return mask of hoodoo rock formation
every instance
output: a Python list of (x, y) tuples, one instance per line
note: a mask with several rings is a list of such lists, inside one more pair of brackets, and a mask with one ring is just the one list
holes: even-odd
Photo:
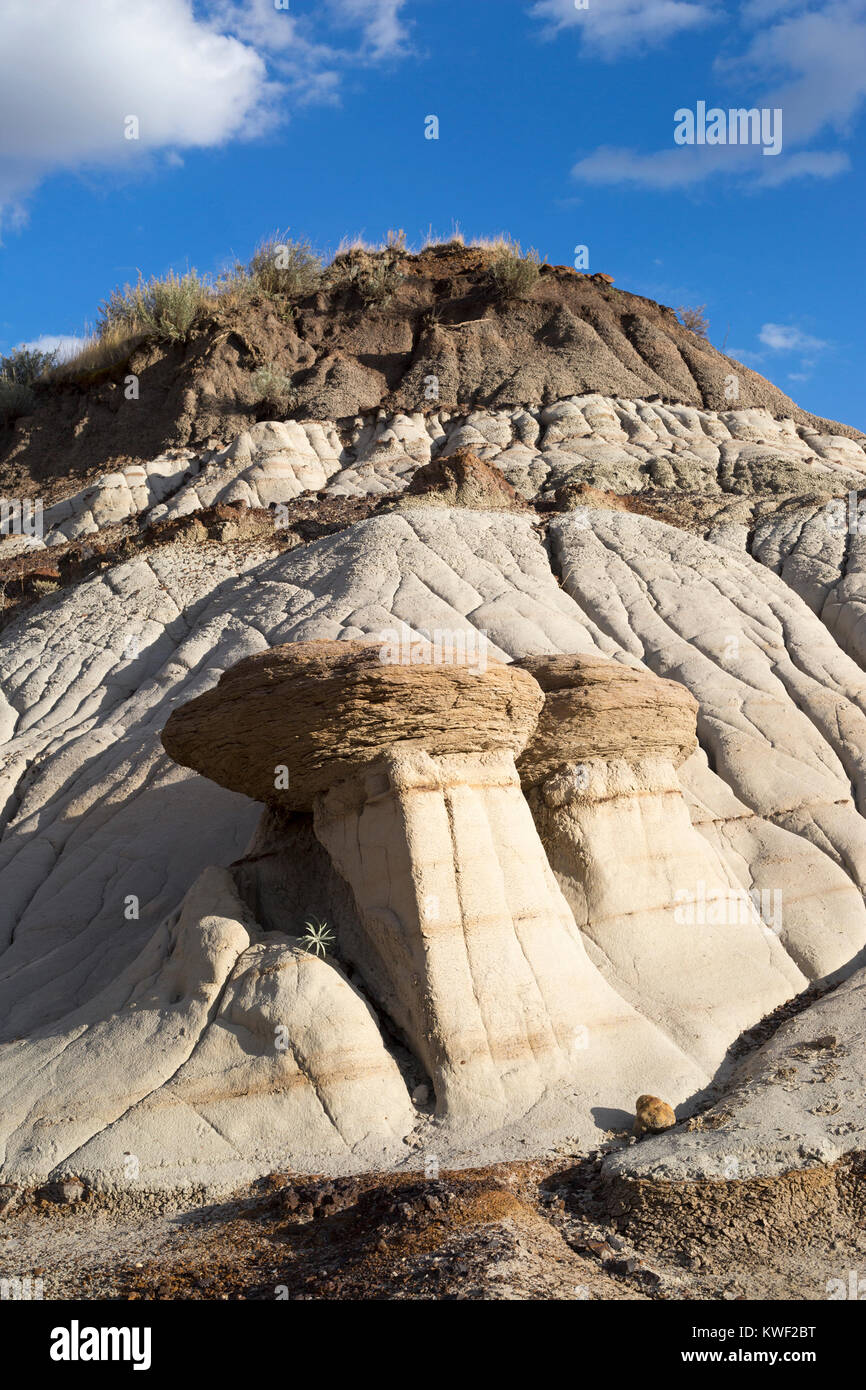
[[(856, 430), (817, 418), (677, 322), (672, 311), (564, 267), (544, 267), (524, 299), (493, 297), (483, 248), (442, 247), (404, 258), (391, 300), (366, 307), (329, 280), (282, 318), (251, 300), (236, 328), (200, 323), (187, 344), (148, 345), (98, 383), (45, 387), (39, 410), (0, 440), (3, 495), (44, 499), (44, 532), (0, 538), (0, 1180), (24, 1185), (74, 1174), (96, 1188), (224, 1189), (279, 1166), (333, 1173), (421, 1164), (425, 1153), (455, 1164), (620, 1145), (606, 1161), (616, 1178), (717, 1176), (725, 1154), (756, 1175), (866, 1149), (866, 1056), (861, 1019), (866, 947), (866, 543), (859, 531), (866, 439)], [(272, 360), (292, 388), (274, 419), (249, 394), (252, 365)], [(665, 1128), (626, 1148), (637, 1096), (665, 1104)], [(124, 370), (138, 372), (148, 411), (121, 407)], [(326, 955), (309, 944), (322, 923)]]
[[(590, 961), (543, 852), (513, 764), (530, 735), (544, 698), (534, 679), (517, 667), (491, 662), (484, 671), (454, 664), (398, 666), (383, 660), (380, 645), (323, 642), (292, 644), (240, 663), (213, 690), (172, 714), (162, 738), (172, 756), (229, 786), (289, 811), (312, 811), (314, 833), (353, 892), (358, 927), (340, 933), (340, 948), (432, 1079), (441, 1117), (466, 1138), (514, 1123), (539, 1105), (553, 1134), (553, 1104), (559, 1106), (561, 1132), (574, 1123), (574, 1091), (595, 1102), (624, 1107), (638, 1075), (658, 1076), (679, 1097), (702, 1080), (699, 1071), (673, 1046), (608, 987)], [(285, 791), (274, 787), (279, 761), (287, 772)]]
[(589, 953), (609, 982), (711, 1072), (721, 1065), (732, 1039), (807, 984), (741, 884), (692, 824), (676, 770), (694, 751), (697, 703), (682, 686), (605, 659), (578, 655), (526, 658), (521, 662), (547, 693), (536, 733), (519, 759), (519, 770), (549, 862), (588, 944)]

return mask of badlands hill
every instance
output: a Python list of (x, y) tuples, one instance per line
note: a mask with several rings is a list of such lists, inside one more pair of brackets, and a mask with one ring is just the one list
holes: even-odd
[[(55, 384), (5, 443), (3, 485), (14, 496), (46, 497), (44, 537), (0, 542), (6, 625), (0, 635), (0, 874), (0, 1177), (22, 1187), (72, 1174), (103, 1191), (226, 1188), (279, 1167), (333, 1174), (438, 1162), (459, 1164), (606, 1148), (610, 1184), (640, 1194), (648, 1181), (766, 1178), (811, 1165), (834, 1172), (863, 1146), (866, 818), (866, 550), (835, 501), (864, 484), (866, 450), (859, 432), (818, 419), (680, 325), (672, 311), (566, 269), (546, 267), (521, 299), (497, 293), (484, 250), (446, 247), (399, 258), (391, 298), (371, 308), (354, 281), (287, 306), (251, 305), (235, 322), (204, 321), (184, 346), (142, 345), (96, 382)], [(628, 1144), (637, 1096), (649, 1092), (677, 1108), (677, 1127)], [(275, 415), (250, 397), (249, 374), (266, 360), (291, 380), (291, 407)], [(141, 382), (136, 402), (122, 393), (128, 371)]]
[[(255, 370), (275, 364), (290, 383), (293, 419), (347, 422), (383, 409), (387, 414), (431, 412), (430, 375), (437, 376), (437, 407), (451, 412), (547, 405), (575, 394), (595, 392), (608, 397), (647, 398), (723, 411), (732, 403), (724, 383), (731, 372), (738, 374), (740, 407), (757, 407), (821, 433), (858, 437), (854, 430), (810, 416), (767, 381), (684, 328), (672, 309), (617, 288), (608, 278), (544, 264), (528, 298), (498, 294), (490, 272), (490, 252), (454, 242), (419, 253), (349, 251), (336, 260), (310, 293), (290, 301), (259, 295), (203, 312), (183, 342), (131, 341), (112, 358), (41, 390), (38, 411), (20, 422), (11, 437), (0, 436), (0, 483), (6, 495), (61, 496), (102, 473), (130, 464), (145, 465), (172, 447), (200, 451), (230, 442), (259, 419), (273, 418), (256, 390)], [(127, 409), (123, 383), (130, 372), (139, 379), (139, 409)]]

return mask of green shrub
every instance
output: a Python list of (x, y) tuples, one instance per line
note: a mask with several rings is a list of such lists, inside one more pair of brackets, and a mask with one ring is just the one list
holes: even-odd
[(327, 281), (331, 290), (355, 292), (365, 305), (384, 305), (390, 300), (405, 277), (399, 269), (400, 251), (395, 245), (380, 252), (371, 252), (358, 247), (337, 255), (328, 270)]
[(172, 270), (163, 278), (155, 276), (146, 281), (140, 276), (136, 286), (126, 285), (122, 290), (118, 288), (99, 306), (99, 335), (104, 336), (124, 332), (130, 336), (137, 334), (167, 341), (182, 341), (188, 337), (197, 318), (205, 310), (215, 307), (215, 288), (193, 269), (180, 276)]
[(322, 261), (305, 240), (293, 241), (288, 235), (277, 232), (259, 245), (249, 263), (246, 272), (252, 289), (270, 297), (303, 297), (313, 292), (322, 274)]
[(519, 242), (504, 238), (499, 242), (495, 243), (490, 256), (488, 271), (495, 290), (504, 298), (517, 299), (526, 297), (534, 287), (540, 275), (541, 258), (537, 250), (531, 248), (524, 257)]
[(292, 385), (290, 378), (272, 363), (266, 363), (259, 367), (251, 376), (251, 384), (257, 406), (273, 409), (275, 413), (286, 415), (296, 402), (297, 393)]

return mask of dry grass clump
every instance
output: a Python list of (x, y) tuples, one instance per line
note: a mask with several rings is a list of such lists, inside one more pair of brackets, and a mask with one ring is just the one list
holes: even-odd
[(50, 372), (57, 355), (53, 352), (43, 352), (33, 348), (19, 347), (10, 353), (0, 357), (0, 427), (7, 427), (16, 419), (33, 412), (37, 404), (37, 397), (33, 388), (36, 382)]
[(681, 323), (692, 332), (703, 339), (708, 340), (709, 334), (709, 323), (705, 313), (706, 304), (697, 306), (678, 306), (677, 313)]
[[(80, 382), (99, 377), (125, 363), (136, 348), (149, 341), (173, 343), (187, 342), (198, 324), (213, 314), (230, 315), (251, 299), (271, 299), (291, 314), (293, 302), (310, 294), (320, 285), (332, 293), (355, 295), (364, 306), (386, 306), (405, 279), (401, 262), (413, 253), (403, 229), (388, 231), (383, 244), (370, 244), (361, 237), (345, 238), (327, 269), (308, 241), (278, 231), (261, 242), (247, 264), (238, 261), (216, 278), (199, 274), (195, 269), (144, 278), (140, 273), (136, 284), (115, 288), (99, 306), (97, 326), (77, 353), (62, 361), (44, 362), (41, 371), (51, 383)], [(432, 225), (422, 247), (458, 248), (468, 245), (484, 251), (491, 285), (502, 298), (527, 297), (537, 281), (542, 261), (533, 248), (524, 255), (518, 242), (504, 234), (466, 240), (456, 221), (447, 241), (433, 236)], [(0, 372), (0, 420), (33, 407), (31, 382)], [(275, 367), (265, 366), (256, 374), (262, 401), (281, 409), (291, 397), (290, 386)], [(683, 319), (694, 332), (702, 329)]]
[(83, 345), (72, 355), (52, 366), (48, 378), (56, 384), (99, 375), (127, 360), (134, 349), (142, 342), (144, 335), (143, 330), (131, 331), (123, 321), (112, 325), (103, 324), (98, 331), (87, 334)]
[(303, 298), (314, 291), (322, 275), (322, 261), (306, 240), (292, 240), (287, 233), (276, 232), (258, 246), (246, 269), (246, 276), (253, 291), (269, 297)]
[(145, 280), (141, 273), (136, 284), (117, 288), (99, 305), (97, 329), (78, 353), (53, 368), (52, 380), (74, 380), (104, 372), (124, 361), (133, 349), (145, 341), (186, 342), (200, 320), (219, 311), (230, 312), (252, 296), (290, 300), (309, 294), (321, 279), (322, 262), (307, 242), (278, 232), (261, 243), (247, 265), (239, 262), (216, 278), (200, 275), (194, 268), (181, 274), (174, 271)]
[(99, 306), (99, 334), (106, 330), (119, 330), (129, 336), (138, 333), (150, 338), (165, 341), (183, 341), (188, 337), (196, 320), (203, 311), (214, 307), (216, 292), (212, 283), (193, 269), (181, 275), (171, 270), (163, 277), (153, 276), (147, 281), (140, 274), (137, 284), (117, 288)]
[(506, 237), (498, 237), (490, 240), (482, 240), (475, 243), (490, 252), (488, 272), (496, 292), (503, 298), (514, 299), (524, 298), (531, 292), (539, 277), (542, 260), (537, 250), (530, 248), (524, 256), (519, 242)]

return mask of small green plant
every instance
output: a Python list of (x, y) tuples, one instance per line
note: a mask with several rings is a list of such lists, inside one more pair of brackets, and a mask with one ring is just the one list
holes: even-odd
[(677, 311), (681, 323), (692, 332), (703, 339), (708, 340), (709, 334), (709, 323), (705, 313), (706, 305), (697, 306), (680, 306)]
[(405, 277), (398, 267), (402, 252), (395, 246), (390, 246), (381, 252), (371, 252), (361, 248), (353, 248), (337, 255), (329, 268), (327, 279), (330, 288), (337, 291), (354, 291), (366, 305), (384, 305), (389, 301)]
[(14, 420), (26, 415), (33, 413), (36, 407), (36, 396), (31, 386), (4, 378), (0, 378), (0, 425), (6, 429)]
[(504, 238), (493, 245), (488, 266), (489, 275), (495, 289), (503, 298), (514, 299), (526, 298), (538, 280), (542, 262), (538, 251), (531, 247), (524, 256), (519, 242)]
[(0, 425), (5, 428), (16, 419), (33, 412), (37, 404), (37, 396), (32, 386), (54, 366), (56, 353), (21, 347), (0, 358)]
[(251, 377), (251, 384), (256, 403), (260, 407), (270, 408), (282, 414), (287, 414), (297, 401), (297, 393), (292, 385), (290, 378), (272, 363), (265, 363), (254, 371)]
[(304, 935), (300, 938), (302, 946), (306, 953), (324, 957), (327, 953), (328, 947), (334, 943), (336, 938), (329, 928), (327, 923), (314, 918), (304, 924), (306, 929)]
[(322, 262), (306, 240), (292, 240), (287, 233), (277, 232), (259, 245), (249, 263), (247, 273), (253, 290), (270, 297), (302, 297), (311, 293), (316, 287), (322, 274)]

